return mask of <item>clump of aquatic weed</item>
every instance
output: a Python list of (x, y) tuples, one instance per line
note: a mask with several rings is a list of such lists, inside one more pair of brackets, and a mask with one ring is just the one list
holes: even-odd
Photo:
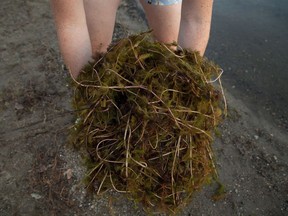
[(77, 120), (73, 128), (71, 138), (75, 147), (86, 151), (86, 163), (88, 167), (87, 181), (88, 187), (98, 194), (111, 188), (119, 192), (127, 193), (133, 200), (141, 202), (147, 210), (155, 209), (168, 210), (174, 212), (179, 205), (184, 205), (194, 192), (210, 181), (216, 174), (211, 147), (213, 132), (223, 115), (223, 91), (221, 86), (222, 92), (213, 87), (212, 82), (220, 81), (221, 69), (197, 53), (186, 50), (172, 52), (169, 45), (153, 42), (148, 32), (120, 40), (114, 45), (99, 60), (89, 64), (85, 67), (79, 77), (73, 83), (75, 90), (73, 105), (77, 112)]

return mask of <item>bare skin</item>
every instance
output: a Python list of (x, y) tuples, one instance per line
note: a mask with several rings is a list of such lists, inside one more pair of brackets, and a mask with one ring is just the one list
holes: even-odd
[(60, 49), (65, 63), (70, 70), (73, 76), (75, 77), (79, 74), (82, 67), (84, 65), (91, 59), (92, 51), (90, 39), (86, 21), (83, 1), (77, 0), (51, 0), (51, 3), (55, 21), (57, 32)]
[[(81, 69), (85, 64), (99, 53), (107, 51), (107, 47), (111, 42), (114, 28), (116, 13), (121, 0), (51, 0), (51, 3), (56, 25), (60, 48), (65, 63), (71, 71), (73, 77), (77, 77)], [(145, 0), (140, 0), (145, 11), (150, 28), (154, 30), (153, 33), (155, 40), (166, 43), (177, 42), (181, 47), (199, 51), (203, 56), (209, 39), (212, 11), (213, 0), (185, 0), (181, 3), (165, 6), (151, 5), (147, 4)]]
[(178, 40), (178, 35), (180, 26), (181, 12), (181, 3), (176, 4), (172, 5), (163, 6), (159, 5), (153, 5), (147, 4), (145, 0), (140, 0), (141, 3), (146, 15), (150, 29), (153, 29), (153, 35), (155, 39), (156, 40), (164, 43), (168, 43), (177, 42)]
[(77, 77), (79, 74), (83, 66), (96, 55), (107, 50), (108, 45), (111, 43), (115, 21), (116, 13), (120, 0), (75, 0), (51, 0), (51, 3), (56, 25), (58, 38), (61, 52), (65, 63), (69, 69), (73, 77)]
[(204, 55), (208, 42), (210, 34), (211, 22), (212, 14), (213, 0), (183, 0), (182, 6), (181, 17), (181, 21), (178, 42), (178, 44), (183, 48), (199, 51), (201, 55)]
[(119, 5), (121, 0), (84, 0), (84, 6), (86, 14), (87, 25), (90, 37), (92, 52), (94, 55), (100, 52), (106, 52), (108, 47), (111, 42), (114, 29), (116, 14)]

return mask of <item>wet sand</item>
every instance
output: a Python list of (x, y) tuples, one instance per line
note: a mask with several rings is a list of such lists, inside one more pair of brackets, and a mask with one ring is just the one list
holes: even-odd
[(288, 57), (287, 53), (288, 43), (288, 30), (287, 26), (288, 20), (288, 2), (284, 0), (274, 1), (264, 0), (252, 1), (220, 0), (215, 2), (214, 13), (210, 44), (207, 50), (207, 55), (221, 65), (225, 71), (223, 80), (228, 91), (248, 106), (259, 119), (263, 118), (269, 120), (273, 127), (280, 129), (283, 133), (287, 133), (288, 129), (288, 113), (286, 108), (288, 104), (288, 89), (287, 85), (288, 75)]
[[(66, 82), (68, 74), (63, 70), (54, 27), (48, 1), (14, 1), (2, 0), (0, 11), (1, 16), (0, 39), (1, 61), (0, 68), (0, 134), (0, 215), (146, 215), (141, 207), (126, 199), (123, 195), (113, 192), (95, 198), (87, 197), (81, 181), (85, 171), (81, 164), (79, 154), (66, 147), (67, 139), (67, 130), (74, 120), (70, 105), (71, 91)], [(221, 0), (215, 1), (215, 5), (211, 38), (206, 55), (222, 66), (225, 72), (222, 78), (229, 106), (229, 115), (220, 128), (221, 134), (213, 144), (220, 181), (225, 185), (226, 195), (218, 201), (211, 200), (217, 186), (213, 184), (196, 193), (191, 202), (183, 209), (177, 215), (262, 215), (288, 215), (288, 204), (287, 109), (287, 52), (287, 3), (283, 0), (275, 2), (265, 0), (251, 1)], [(114, 38), (118, 38), (147, 29), (143, 13), (136, 3), (129, 4), (123, 1), (118, 13)]]

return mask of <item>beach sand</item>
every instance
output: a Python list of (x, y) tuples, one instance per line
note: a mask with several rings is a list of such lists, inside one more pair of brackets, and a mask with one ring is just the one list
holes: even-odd
[[(84, 175), (85, 169), (82, 165), (79, 153), (67, 148), (68, 129), (75, 121), (70, 103), (72, 91), (67, 84), (68, 74), (62, 68), (63, 63), (59, 52), (55, 30), (48, 0), (42, 1), (2, 0), (0, 11), (1, 16), (0, 39), (1, 60), (0, 69), (0, 185), (0, 216), (22, 215), (146, 215), (141, 206), (136, 205), (122, 194), (111, 191), (100, 197), (92, 198), (86, 195), (84, 187), (81, 183), (81, 179)], [(224, 87), (229, 107), (229, 115), (220, 126), (221, 136), (217, 137), (213, 143), (219, 179), (226, 189), (226, 193), (219, 201), (213, 201), (212, 197), (216, 190), (217, 184), (208, 185), (202, 190), (197, 192), (189, 204), (179, 211), (178, 215), (210, 215), (217, 216), (228, 215), (288, 215), (288, 161), (287, 156), (288, 148), (287, 144), (288, 136), (281, 128), (275, 126), (268, 121), (269, 117), (256, 115), (250, 104), (244, 103), (235, 92), (230, 93), (227, 82), (224, 77)], [(147, 30), (144, 14), (135, 2), (129, 4), (127, 0), (122, 3), (119, 9), (115, 29), (114, 38), (120, 38), (135, 33)], [(222, 59), (226, 66), (230, 64)], [(208, 50), (213, 56), (213, 52)]]

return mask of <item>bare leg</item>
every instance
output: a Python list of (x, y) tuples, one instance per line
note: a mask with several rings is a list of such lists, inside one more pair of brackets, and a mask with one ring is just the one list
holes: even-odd
[(111, 42), (115, 23), (116, 13), (121, 0), (84, 0), (84, 5), (86, 16), (87, 24), (89, 32), (91, 42), (92, 52), (94, 56), (102, 52), (106, 52), (108, 47)]
[(213, 0), (195, 0), (193, 1), (183, 1), (182, 8), (181, 24), (178, 42), (181, 47), (186, 48), (193, 50), (199, 51), (201, 55), (204, 55), (207, 45), (209, 39), (211, 23), (212, 12), (213, 4)]
[(53, 12), (55, 19), (60, 48), (65, 63), (69, 68), (74, 78), (78, 76), (82, 67), (90, 60), (92, 59), (92, 54), (96, 55), (101, 52), (105, 52), (108, 46), (111, 42), (114, 28), (116, 13), (120, 0), (65, 0), (51, 0)]
[(51, 0), (51, 3), (56, 25), (58, 38), (61, 52), (65, 63), (68, 67), (75, 78), (79, 74), (81, 69), (90, 59), (92, 54), (90, 40), (87, 27), (84, 8), (83, 0)]
[(145, 0), (140, 0), (141, 3), (145, 11), (148, 22), (150, 28), (153, 29), (153, 35), (156, 40), (165, 43), (169, 43), (176, 42), (178, 41), (178, 37), (180, 25), (181, 13), (181, 3), (179, 3), (171, 5), (164, 6), (156, 5), (152, 5), (148, 4)]

